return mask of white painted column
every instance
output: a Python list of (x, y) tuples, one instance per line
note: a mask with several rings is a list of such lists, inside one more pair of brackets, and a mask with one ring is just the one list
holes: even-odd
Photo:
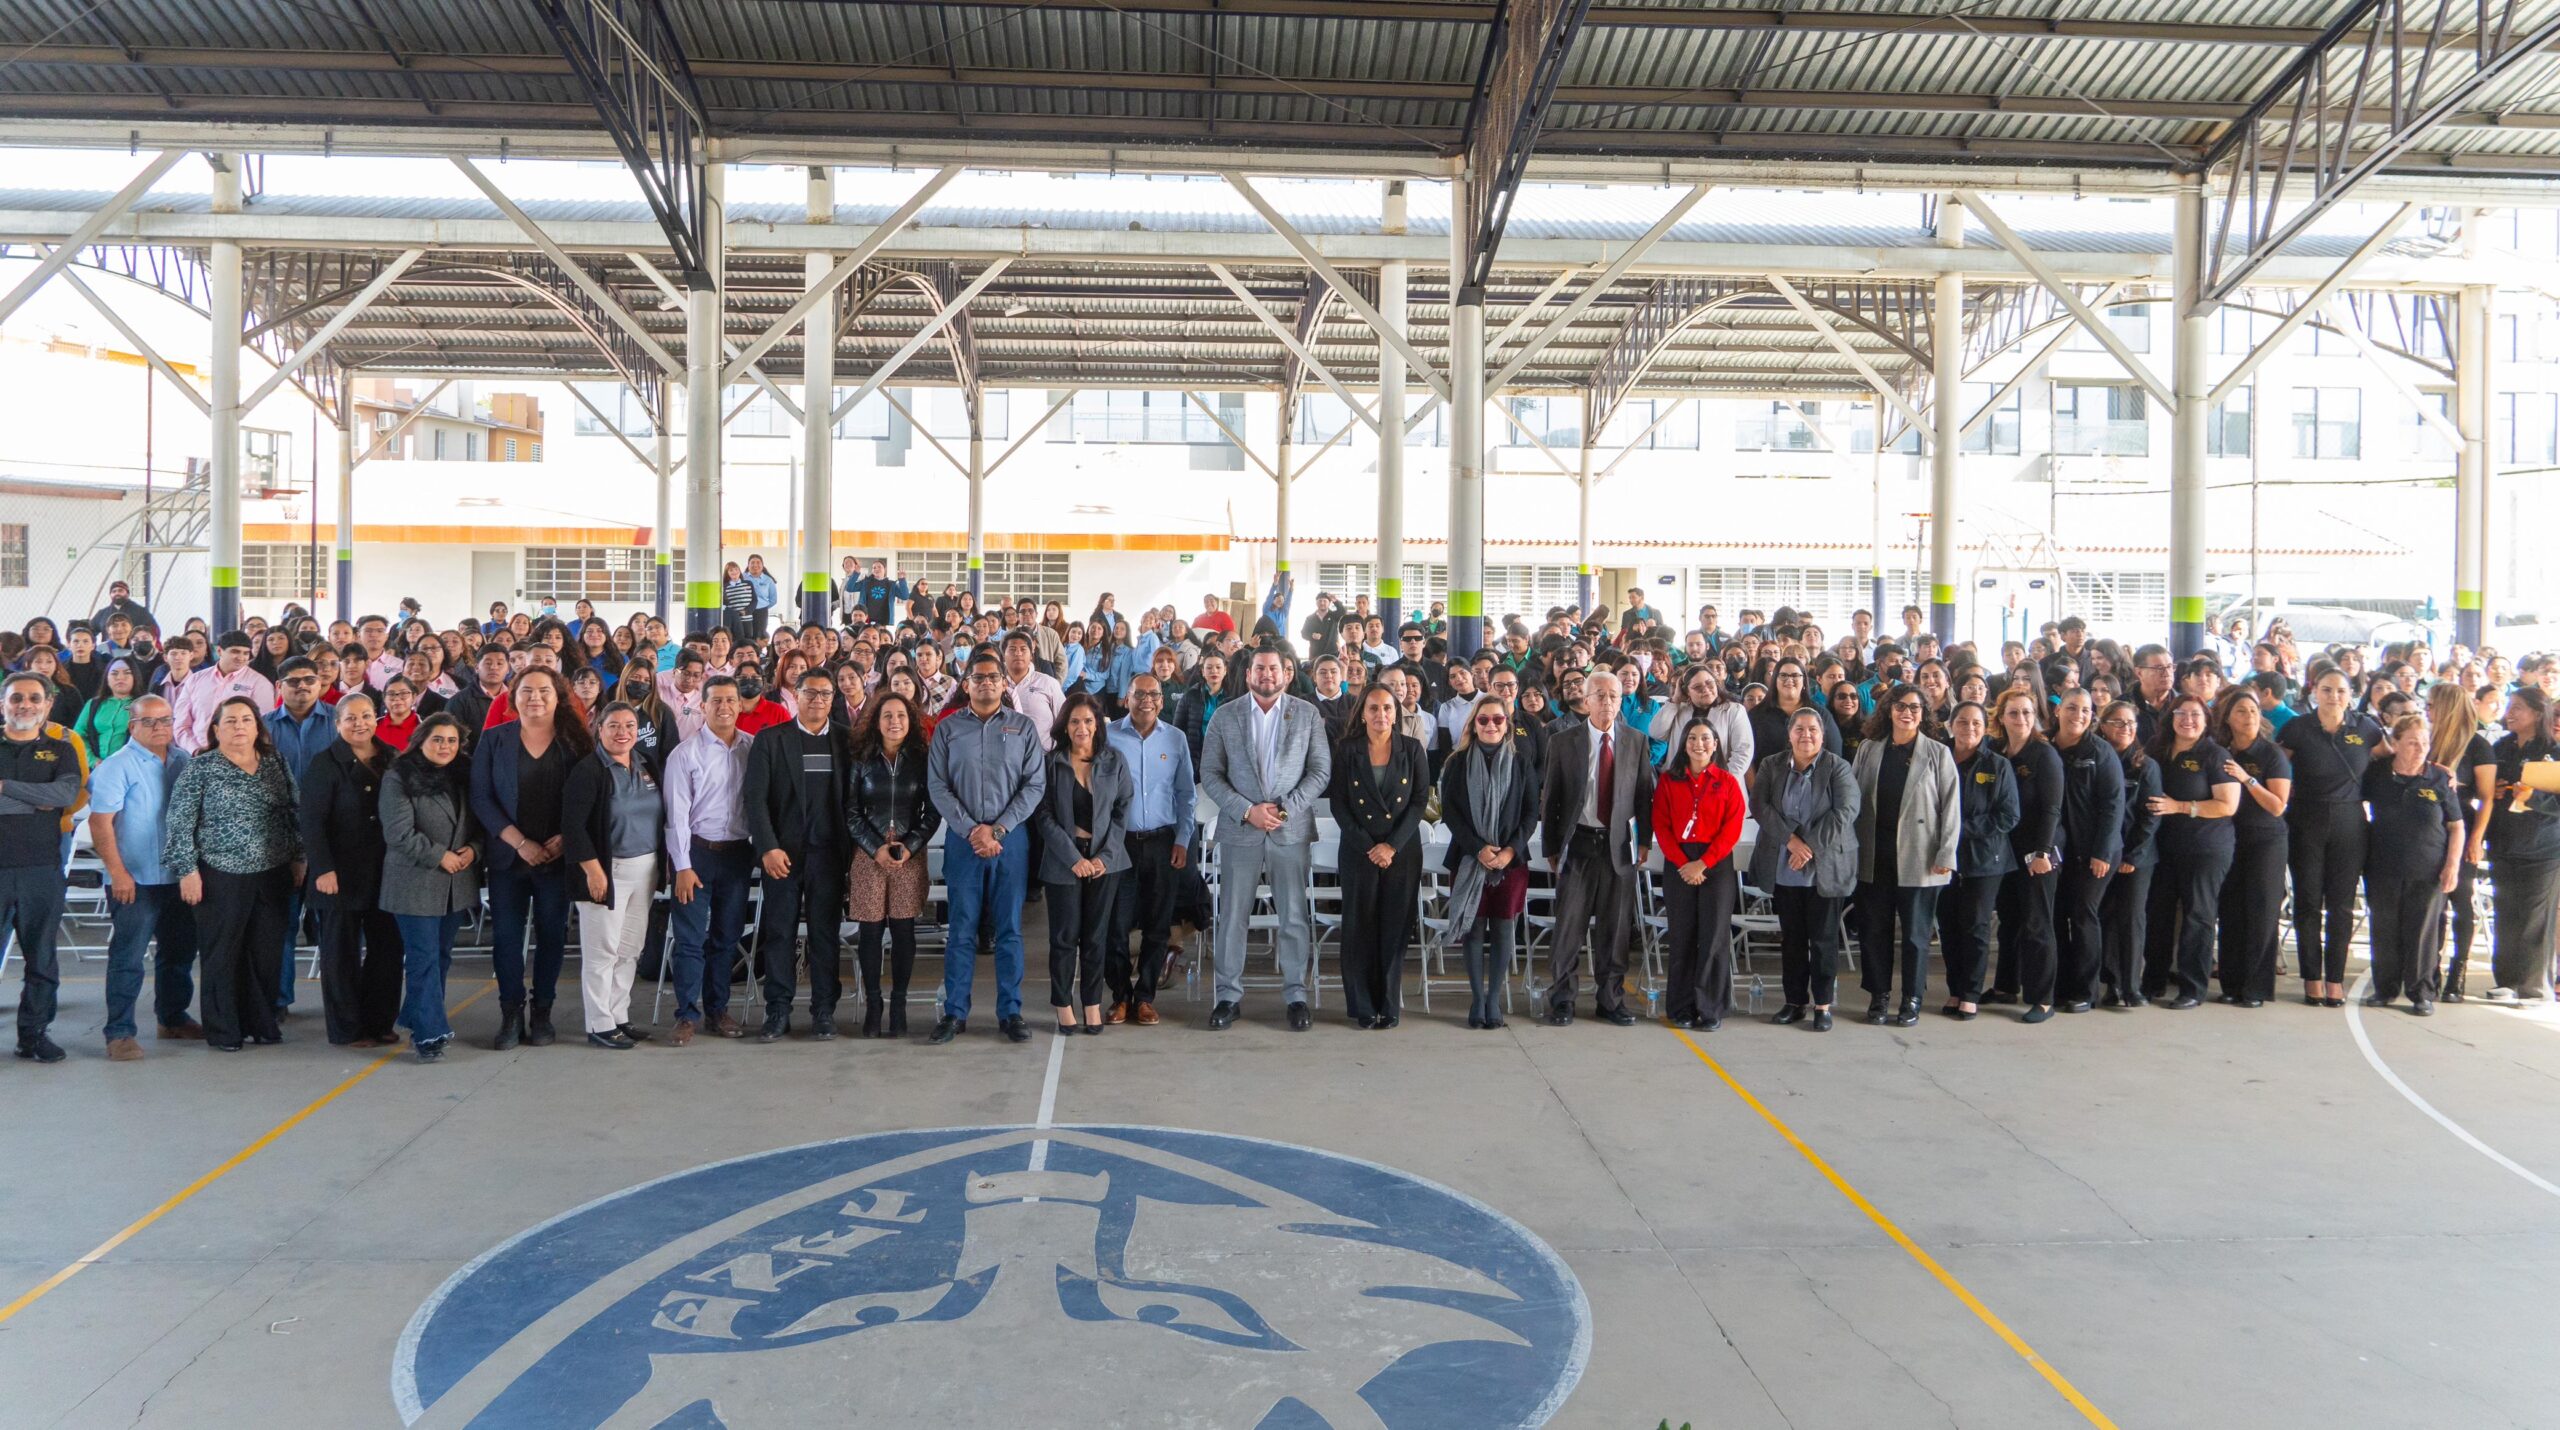
[(2200, 175), (2183, 178), (2175, 200), (2172, 245), (2175, 316), (2172, 387), (2179, 397), (2172, 419), (2169, 580), (2171, 653), (2181, 661), (2205, 648), (2205, 571), (2209, 395), (2213, 384), (2207, 366), (2211, 310), (2204, 298), (2206, 204)]
[[(1961, 579), (1959, 548), (1959, 464), (1962, 426), (1961, 389), (1964, 280), (1961, 273), (1941, 273), (1934, 284), (1932, 334), (1934, 364), (1932, 392), (1930, 563), (1930, 627), (1945, 649), (1957, 640), (1957, 602)], [(1942, 198), (1938, 206), (1937, 243), (1941, 248), (1961, 249), (1965, 211), (1950, 199)], [(1878, 630), (1885, 629), (1880, 612)]]
[(986, 476), (981, 405), (982, 393), (973, 387), (964, 394), (969, 430), (967, 516), (968, 523), (966, 560), (968, 589), (982, 610), (985, 599), (984, 585), (985, 545), (984, 493)]
[(687, 294), (687, 455), (685, 468), (686, 632), (707, 632), (721, 621), (722, 560), (722, 367), (725, 189), (723, 167), (711, 162), (706, 171), (709, 212), (705, 226), (705, 265), (711, 281)]
[(2490, 327), (2493, 321), (2493, 292), (2487, 285), (2468, 285), (2457, 294), (2454, 419), (2462, 438), (2456, 469), (2456, 573), (2454, 601), (2454, 639), (2477, 652), (2487, 633), (2486, 583), (2487, 577), (2491, 363)]
[(352, 588), (355, 529), (354, 506), (354, 474), (356, 463), (355, 411), (352, 374), (341, 374), (341, 408), (336, 426), (337, 476), (335, 563), (336, 606), (338, 619), (352, 623), (355, 617)]
[(653, 423), (653, 453), (656, 506), (653, 532), (654, 614), (661, 623), (672, 622), (672, 581), (674, 501), (674, 462), (670, 429), (673, 391), (662, 377), (656, 385), (658, 413)]
[[(1281, 395), (1274, 473), (1275, 487), (1274, 559), (1276, 573), (1288, 573), (1291, 569), (1292, 494), (1294, 483), (1293, 461), (1295, 405), (1285, 391)], [(1283, 628), (1282, 637), (1288, 639), (1291, 633)]]
[(1448, 540), (1448, 647), (1453, 658), (1470, 659), (1482, 643), (1483, 593), (1483, 516), (1482, 463), (1484, 400), (1484, 294), (1462, 291), (1471, 256), (1465, 218), (1467, 177), (1452, 182), (1450, 236), (1449, 414), (1451, 427)]
[[(242, 551), (241, 341), (244, 328), (243, 250), (237, 241), (219, 240), (210, 243), (209, 345), (210, 451), (208, 548), (211, 601), (210, 624), (217, 635), (239, 628), (242, 617), (240, 582)], [(215, 213), (238, 213), (242, 208), (241, 154), (224, 154), (215, 176), (211, 207)]]
[(1873, 401), (1873, 450), (1871, 466), (1872, 501), (1871, 524), (1871, 607), (1874, 631), (1881, 637), (1883, 633), (1897, 629), (1898, 612), (1889, 612), (1885, 569), (1888, 511), (1885, 465), (1889, 407), (1879, 394)]
[[(1401, 351), (1382, 341), (1378, 353), (1379, 393), (1378, 528), (1373, 577), (1377, 611), (1381, 612), (1391, 643), (1402, 618), (1402, 573), (1404, 562), (1405, 409), (1407, 370)], [(1379, 309), (1391, 330), (1401, 337), (1408, 335), (1408, 266), (1405, 260), (1392, 260), (1381, 266)], [(1407, 194), (1404, 180), (1386, 183), (1383, 232), (1399, 236), (1407, 231)]]
[[(833, 409), (836, 305), (832, 294), (813, 305), (803, 324), (804, 369), (801, 537), (798, 561), (800, 572), (800, 620), (804, 625), (827, 623), (833, 592), (832, 536), (834, 529), (834, 445), (831, 416)], [(832, 172), (825, 167), (813, 167), (808, 172), (807, 215), (812, 224), (832, 223), (835, 204)], [(821, 284), (835, 263), (832, 253), (809, 253), (804, 260), (806, 283), (813, 288)]]
[[(1577, 480), (1577, 588), (1578, 600), (1586, 619), (1595, 608), (1597, 593), (1592, 547), (1592, 514), (1594, 475), (1592, 469), (1592, 442), (1596, 434), (1591, 431), (1592, 405), (1586, 396), (1582, 437), (1579, 447), (1579, 468)], [(1538, 613), (1529, 613), (1533, 619)]]

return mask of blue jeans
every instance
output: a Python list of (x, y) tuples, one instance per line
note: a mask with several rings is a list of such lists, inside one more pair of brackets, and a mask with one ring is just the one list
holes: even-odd
[(730, 847), (715, 847), (696, 841), (692, 847), (692, 871), (703, 885), (689, 902), (672, 902), (671, 915), (675, 947), (674, 979), (678, 1003), (676, 1018), (700, 1023), (727, 1012), (730, 1001), (732, 965), (744, 927), (748, 892), (754, 864), (751, 844), (742, 840)]
[(947, 825), (944, 865), (949, 917), (942, 1016), (964, 1020), (970, 1011), (978, 940), (982, 922), (991, 926), (997, 982), (997, 1013), (1000, 1020), (1020, 1016), (1024, 956), (1021, 929), (1030, 844), (1028, 828), (1018, 826), (1006, 836), (996, 859), (982, 858), (969, 846), (966, 829)]
[(111, 929), (106, 978), (106, 1019), (101, 1033), (107, 1040), (136, 1037), (135, 1011), (143, 981), (147, 952), (156, 936), (158, 941), (154, 1002), (157, 1024), (164, 1028), (184, 1025), (194, 993), (193, 966), (197, 951), (193, 909), (179, 898), (176, 884), (137, 885), (132, 903), (109, 903)]
[(59, 983), (56, 943), (65, 894), (64, 878), (60, 870), (41, 864), (0, 870), (0, 926), (14, 934), (21, 952), (22, 986), (17, 1022), (18, 1046), (25, 1049), (43, 1036), (56, 1015)]
[(467, 916), (459, 911), (439, 916), (394, 916), (404, 945), (404, 998), (398, 1024), (410, 1032), (413, 1043), (423, 1045), (452, 1037), (446, 1009), (446, 980), (458, 931)]
[(527, 972), (524, 959), (527, 913), (530, 908), (534, 949), (530, 994), (534, 1008), (546, 1010), (553, 1004), (564, 961), (569, 912), (565, 862), (557, 860), (535, 868), (517, 862), (505, 869), (490, 869), (487, 880), (492, 919), (493, 970), (502, 1007), (521, 1010), (527, 999)]

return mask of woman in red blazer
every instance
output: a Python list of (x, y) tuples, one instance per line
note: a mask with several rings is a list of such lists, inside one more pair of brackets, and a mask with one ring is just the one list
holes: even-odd
[(1672, 753), (1655, 781), (1652, 830), (1665, 865), (1660, 884), (1668, 923), (1666, 1014), (1672, 1025), (1702, 1032), (1715, 1032), (1730, 1009), (1732, 997), (1731, 921), (1737, 904), (1739, 879), (1731, 860), (1745, 820), (1746, 796), (1735, 778), (1716, 763), (1720, 754), (1713, 729), (1704, 721), (1694, 721), (1683, 730), (1681, 747)]

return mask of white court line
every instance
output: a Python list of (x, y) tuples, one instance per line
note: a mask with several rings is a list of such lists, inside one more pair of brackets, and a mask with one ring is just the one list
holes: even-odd
[[(1053, 1035), (1035, 1126), (1041, 1128), (1053, 1127), (1056, 1101), (1067, 1037)], [(1028, 1169), (1034, 1172), (1044, 1171), (1050, 1142), (1044, 1138), (1032, 1142)]]
[(2560, 1197), (2560, 1187), (2494, 1149), (2434, 1107), (2412, 1089), (2381, 1059), (2362, 1024), (2361, 1001), (2371, 985), (2370, 974), (2361, 977), (2346, 999), (2345, 1019), (2361, 1052), (2373, 1069), (2411, 1104), (2458, 1139), (2507, 1170), (2545, 1192)]

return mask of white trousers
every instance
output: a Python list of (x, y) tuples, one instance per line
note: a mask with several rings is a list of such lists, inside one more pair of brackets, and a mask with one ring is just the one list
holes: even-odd
[(648, 927), (657, 857), (652, 854), (612, 859), (609, 871), (615, 907), (581, 903), (579, 911), (581, 982), (587, 1030), (592, 1033), (609, 1032), (627, 1021), (637, 962)]

